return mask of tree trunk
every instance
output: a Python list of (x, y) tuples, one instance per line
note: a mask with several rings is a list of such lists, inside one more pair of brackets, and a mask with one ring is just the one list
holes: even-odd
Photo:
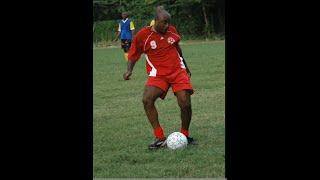
[(209, 25), (208, 21), (205, 7), (204, 3), (202, 3), (202, 9), (204, 17), (205, 25), (206, 40), (210, 35), (209, 26)]

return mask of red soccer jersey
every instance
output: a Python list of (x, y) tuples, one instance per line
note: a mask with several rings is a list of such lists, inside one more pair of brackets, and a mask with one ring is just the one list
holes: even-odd
[(172, 73), (180, 69), (185, 67), (176, 48), (177, 44), (180, 40), (180, 36), (174, 27), (170, 25), (166, 33), (164, 34), (160, 34), (152, 30), (151, 27), (145, 27), (140, 30), (135, 36), (131, 45), (131, 47), (128, 53), (128, 59), (131, 61), (137, 61), (140, 57), (143, 52), (146, 58), (146, 68), (148, 75), (153, 77), (158, 76), (167, 75)]

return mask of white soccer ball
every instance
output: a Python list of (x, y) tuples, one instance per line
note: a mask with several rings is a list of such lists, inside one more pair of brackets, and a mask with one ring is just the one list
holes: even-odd
[(168, 148), (173, 150), (178, 149), (185, 148), (187, 146), (188, 142), (188, 141), (185, 135), (179, 132), (175, 132), (171, 133), (168, 137), (166, 142)]

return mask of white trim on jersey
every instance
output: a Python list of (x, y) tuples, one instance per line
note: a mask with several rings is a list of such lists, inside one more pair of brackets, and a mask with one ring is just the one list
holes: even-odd
[(121, 21), (124, 23), (129, 19), (127, 18), (124, 20)]
[(145, 47), (148, 40), (153, 33), (152, 31), (151, 33), (147, 38), (144, 45), (144, 50), (145, 52)]
[(180, 58), (180, 67), (184, 69), (186, 69), (186, 67), (183, 61), (183, 59), (178, 52), (177, 50), (178, 57)]
[(180, 58), (180, 62), (181, 68), (186, 69), (185, 65), (183, 61), (183, 58), (182, 57), (178, 57)]
[(154, 66), (150, 61), (146, 53), (145, 56), (148, 63), (152, 68), (149, 74), (149, 76), (156, 77), (157, 71), (157, 70)]

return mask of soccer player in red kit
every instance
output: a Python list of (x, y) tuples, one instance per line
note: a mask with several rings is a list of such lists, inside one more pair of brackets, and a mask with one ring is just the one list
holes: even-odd
[(169, 24), (171, 16), (164, 8), (162, 11), (157, 11), (156, 14), (154, 26), (143, 27), (136, 35), (133, 40), (131, 47), (128, 53), (128, 64), (127, 71), (123, 76), (124, 80), (129, 80), (129, 78), (132, 74), (133, 68), (136, 62), (144, 52), (146, 59), (146, 69), (149, 77), (146, 82), (143, 97), (144, 108), (149, 121), (153, 128), (155, 139), (155, 141), (149, 145), (149, 149), (157, 149), (166, 145), (166, 138), (158, 119), (158, 113), (154, 103), (158, 97), (164, 99), (169, 88), (171, 87), (177, 99), (181, 112), (181, 127), (180, 132), (186, 136), (188, 140), (188, 144), (196, 144), (193, 138), (189, 137), (189, 128), (191, 120), (192, 111), (191, 106), (191, 94), (193, 94), (193, 89), (190, 81), (191, 73), (182, 55), (181, 49), (179, 45), (180, 37), (175, 28)]

